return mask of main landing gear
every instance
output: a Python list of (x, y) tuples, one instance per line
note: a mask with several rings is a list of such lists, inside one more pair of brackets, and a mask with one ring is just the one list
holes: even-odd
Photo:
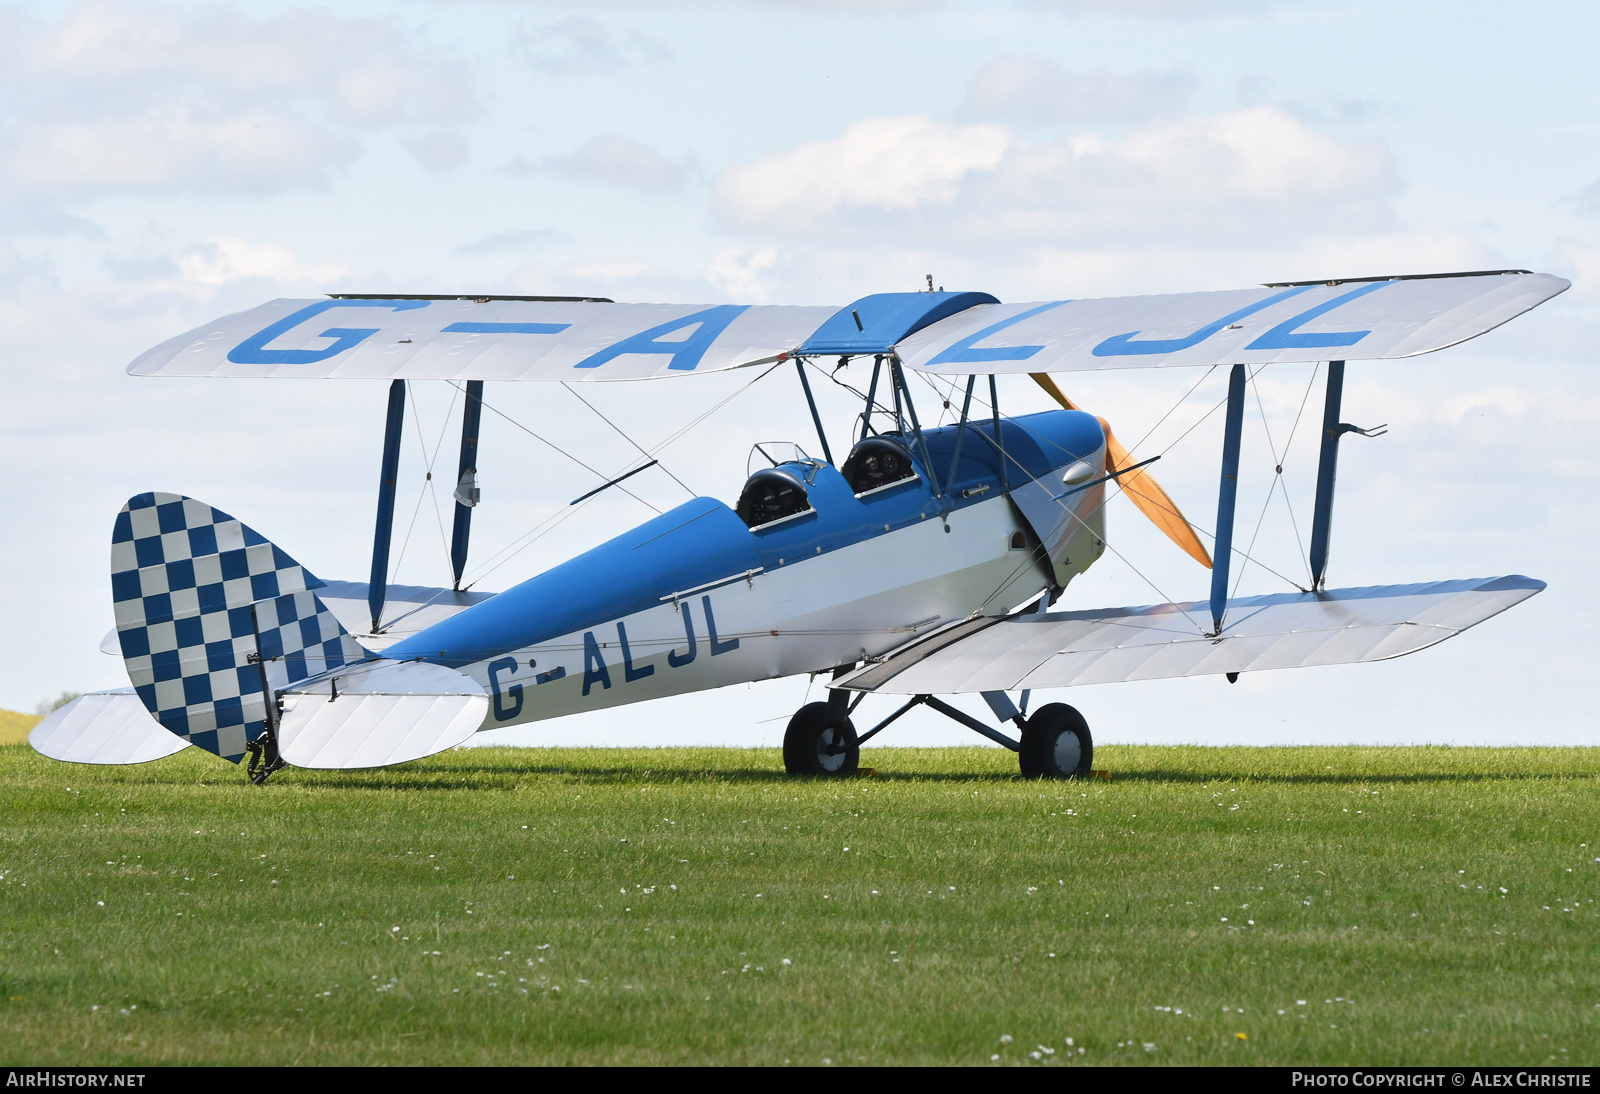
[(786, 772), (793, 775), (847, 777), (857, 775), (859, 764), (859, 743), (853, 726), (847, 715), (829, 718), (829, 702), (815, 702), (803, 706), (791, 719), (785, 733), (783, 751)]
[(805, 704), (790, 720), (783, 743), (784, 767), (789, 774), (847, 778), (859, 772), (859, 746), (916, 706), (924, 704), (1018, 754), (1021, 776), (1031, 779), (1087, 778), (1092, 771), (1093, 743), (1088, 723), (1074, 707), (1058, 703), (1047, 704), (1026, 717), (1003, 691), (982, 693), (997, 717), (1013, 722), (1022, 730), (1019, 742), (930, 695), (917, 695), (871, 729), (858, 736), (848, 716), (853, 708), (845, 691), (830, 689), (828, 701)]

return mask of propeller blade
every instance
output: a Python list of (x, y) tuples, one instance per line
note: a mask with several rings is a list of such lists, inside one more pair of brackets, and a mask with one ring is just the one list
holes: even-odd
[[(1212, 568), (1211, 557), (1177, 506), (1146, 469), (1140, 468), (1123, 475), (1117, 480), (1130, 500), (1161, 531), (1181, 549), (1206, 568)], [(1103, 428), (1107, 445), (1107, 471), (1114, 472), (1127, 468), (1136, 462), (1116, 438), (1105, 418), (1097, 418)], [(1048, 374), (1036, 373), (1031, 377), (1066, 410), (1081, 410), (1060, 389)]]

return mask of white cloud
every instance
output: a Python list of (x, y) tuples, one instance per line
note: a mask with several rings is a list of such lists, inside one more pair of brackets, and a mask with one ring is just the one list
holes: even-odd
[(273, 244), (251, 244), (241, 239), (217, 238), (180, 253), (176, 260), (180, 274), (185, 280), (198, 285), (219, 285), (248, 278), (269, 278), (281, 281), (308, 281), (326, 283), (347, 275), (350, 270), (339, 263), (308, 263), (299, 261), (288, 248)]
[[(1341, 231), (1393, 231), (1392, 195), (1398, 185), (1387, 149), (1381, 142), (1348, 143), (1336, 140), (1277, 108), (1262, 106), (1218, 115), (1199, 115), (1152, 123), (1113, 141), (1087, 130), (1061, 140), (1027, 144), (1000, 126), (947, 126), (919, 116), (868, 119), (854, 123), (837, 139), (815, 142), (729, 169), (717, 180), (716, 193), (724, 215), (734, 223), (781, 232), (812, 234), (828, 222), (858, 238), (865, 230), (880, 238), (943, 236), (979, 246), (1115, 240), (1119, 246), (1160, 241), (1178, 247), (1204, 241), (1236, 247)], [(880, 214), (870, 218), (848, 216), (856, 210)]]
[(1600, 178), (1586, 186), (1568, 199), (1575, 204), (1577, 212), (1581, 215), (1592, 216), (1600, 216)]
[(13, 24), (13, 60), (0, 75), (0, 144), (11, 186), (64, 188), (74, 191), (163, 188), (255, 192), (326, 184), (330, 172), (350, 162), (360, 152), (359, 133), (376, 127), (428, 125), (475, 109), (471, 87), (458, 67), (426, 54), (391, 20), (341, 18), (322, 11), (296, 11), (259, 18), (219, 4), (187, 9), (140, 3), (85, 3), (69, 10), (58, 24)]
[(762, 275), (777, 264), (777, 252), (773, 247), (755, 248), (728, 248), (715, 253), (707, 264), (705, 275), (712, 287), (738, 301), (761, 303), (768, 299)]
[(222, 289), (246, 281), (266, 281), (285, 287), (319, 288), (348, 277), (353, 271), (342, 263), (325, 261), (302, 261), (287, 247), (270, 243), (252, 243), (242, 238), (212, 238), (169, 255), (117, 259), (108, 257), (105, 263), (115, 277), (129, 285), (131, 296), (124, 294), (124, 299), (138, 299), (154, 294), (173, 294), (192, 299), (211, 299)]
[(1566, 295), (1573, 301), (1591, 303), (1600, 302), (1600, 248), (1588, 247), (1569, 240), (1559, 241), (1553, 251), (1552, 271), (1571, 280), (1573, 285)]
[(25, 124), (14, 129), (9, 182), (24, 187), (88, 190), (179, 186), (248, 192), (269, 191), (326, 181), (328, 169), (351, 161), (359, 150), (358, 141), (325, 128), (271, 111), (245, 111), (219, 116), (197, 116), (184, 109), (154, 109), (140, 116), (116, 119), (89, 119), (52, 125)]
[(403, 148), (422, 166), (429, 171), (441, 172), (465, 165), (469, 157), (469, 148), (465, 139), (458, 133), (447, 130), (436, 130), (400, 140)]
[(658, 39), (636, 31), (618, 32), (598, 20), (583, 16), (573, 16), (533, 28), (518, 30), (511, 45), (512, 56), (533, 68), (557, 74), (598, 74), (614, 72), (643, 63), (663, 62), (671, 59), (671, 51)]
[(752, 164), (730, 168), (717, 180), (716, 193), (726, 215), (744, 225), (799, 230), (838, 210), (904, 211), (928, 204), (948, 204), (956, 198), (968, 174), (995, 169), (1013, 139), (1004, 129), (992, 125), (950, 126), (922, 116), (868, 118), (850, 124), (838, 138), (804, 144), (790, 151), (766, 156)]
[(989, 61), (971, 81), (960, 114), (968, 118), (1061, 124), (1100, 121), (1138, 121), (1179, 108), (1187, 102), (1199, 83), (1192, 71), (1180, 69), (1118, 73), (1103, 67), (1081, 72), (1073, 72), (1048, 58), (1004, 55)]
[[(675, 189), (682, 185), (685, 175), (684, 167), (669, 160), (652, 147), (627, 138), (611, 134), (603, 134), (592, 139), (569, 155), (545, 160), (541, 169), (573, 181), (611, 185), (647, 191), (666, 191)], [(508, 165), (507, 170), (520, 174), (515, 165)]]
[(1272, 9), (1304, 5), (1304, 0), (1028, 0), (1029, 6), (1068, 16), (1106, 15), (1116, 17), (1138, 17), (1163, 20), (1194, 21), (1218, 17), (1262, 14)]
[(535, 244), (556, 242), (562, 235), (550, 229), (523, 229), (493, 233), (455, 248), (455, 254), (467, 256), (483, 255), (511, 250), (519, 250)]

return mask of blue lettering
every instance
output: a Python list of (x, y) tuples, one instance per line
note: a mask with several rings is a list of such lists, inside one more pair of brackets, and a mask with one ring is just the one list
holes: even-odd
[(631, 651), (623, 622), (619, 620), (617, 626), (620, 645), (623, 653), (625, 682), (632, 682), (653, 675), (656, 666), (648, 665), (635, 669), (631, 659)]
[(1303, 349), (1345, 347), (1353, 344), (1370, 334), (1371, 330), (1309, 334), (1292, 333), (1300, 326), (1350, 301), (1382, 288), (1391, 283), (1380, 281), (1364, 285), (1308, 310), (1272, 328), (1245, 348), (1250, 350), (1265, 349)]
[(429, 306), (427, 300), (378, 300), (330, 299), (312, 304), (276, 322), (243, 341), (228, 354), (228, 361), (239, 364), (309, 364), (327, 359), (353, 347), (381, 328), (329, 328), (317, 336), (336, 340), (323, 349), (305, 350), (267, 349), (268, 344), (301, 324), (330, 309), (340, 307), (380, 307), (399, 312)]
[(442, 333), (511, 334), (556, 334), (569, 328), (571, 324), (486, 322), (456, 322), (442, 329)]
[(667, 659), (670, 666), (674, 668), (683, 667), (693, 662), (697, 654), (697, 644), (692, 620), (691, 607), (689, 603), (685, 602), (680, 605), (680, 613), (683, 619), (688, 652), (681, 654), (676, 650), (669, 651)]
[[(672, 370), (693, 370), (711, 345), (748, 306), (740, 305), (720, 305), (662, 324), (626, 338), (578, 363), (576, 368), (595, 368), (626, 354), (672, 355), (667, 367)], [(661, 336), (695, 325), (695, 332), (683, 340), (661, 341)]]
[(1136, 331), (1108, 338), (1093, 349), (1093, 356), (1145, 355), (1174, 353), (1191, 347), (1208, 338), (1228, 325), (1290, 297), (1303, 293), (1313, 286), (1297, 286), (1229, 314), (1197, 330), (1184, 338), (1135, 342), (1131, 341), (1140, 331)]
[(1016, 360), (1026, 360), (1043, 350), (1045, 346), (976, 347), (975, 343), (1033, 316), (1062, 305), (1070, 301), (1057, 301), (1038, 306), (984, 328), (951, 344), (928, 362), (928, 366), (952, 362), (986, 362)]
[(585, 632), (584, 641), (584, 675), (581, 695), (588, 696), (592, 685), (599, 682), (605, 690), (612, 686), (607, 666), (592, 632)]
[(711, 601), (709, 595), (702, 596), (703, 609), (706, 617), (711, 656), (715, 656), (739, 649), (740, 640), (736, 638), (726, 642), (720, 642), (718, 636)]
[(493, 711), (497, 721), (511, 720), (523, 710), (523, 686), (519, 683), (510, 685), (505, 692), (505, 697), (509, 697), (513, 704), (509, 708), (504, 704), (499, 677), (500, 672), (515, 673), (518, 667), (516, 659), (508, 657), (491, 662), (487, 668), (493, 697)]

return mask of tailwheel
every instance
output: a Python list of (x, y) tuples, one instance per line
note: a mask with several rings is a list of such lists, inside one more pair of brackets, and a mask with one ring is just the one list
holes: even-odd
[(1081, 714), (1069, 705), (1056, 703), (1043, 706), (1027, 719), (1022, 731), (1019, 758), (1022, 775), (1027, 778), (1049, 778), (1054, 779), (1088, 777), (1091, 771), (1093, 745), (1089, 727)]
[(848, 717), (829, 721), (827, 702), (815, 702), (803, 706), (791, 719), (785, 732), (783, 754), (786, 772), (792, 775), (807, 775), (833, 777), (847, 777), (857, 774), (859, 763), (859, 747), (855, 730)]

